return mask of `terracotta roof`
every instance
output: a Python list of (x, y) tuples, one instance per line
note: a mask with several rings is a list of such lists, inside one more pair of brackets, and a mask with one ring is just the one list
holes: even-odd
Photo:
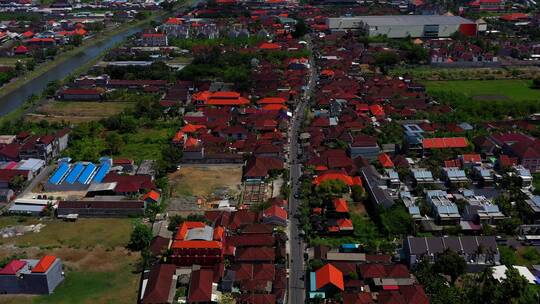
[(343, 273), (334, 266), (330, 264), (327, 264), (317, 270), (315, 274), (316, 278), (316, 289), (320, 289), (330, 284), (334, 286), (343, 291), (344, 289)]
[(384, 168), (393, 168), (394, 166), (394, 164), (388, 155), (389, 154), (383, 153), (382, 153), (378, 155), (378, 159), (381, 164), (383, 167)]
[(160, 193), (154, 190), (151, 190), (142, 197), (143, 200), (147, 200), (149, 198), (154, 201), (157, 202), (159, 201), (160, 197)]
[(344, 213), (348, 213), (349, 211), (348, 205), (346, 200), (342, 198), (335, 198), (333, 201), (334, 209), (335, 207), (336, 212)]
[(283, 208), (280, 207), (276, 205), (272, 205), (272, 206), (263, 211), (263, 216), (266, 217), (272, 217), (274, 216), (279, 218), (285, 220), (288, 218), (287, 211)]
[(45, 255), (32, 270), (33, 273), (45, 273), (50, 267), (54, 262), (56, 259), (56, 257), (51, 255)]
[(464, 148), (468, 146), (468, 142), (466, 138), (464, 137), (453, 137), (451, 138), (425, 138), (422, 140), (424, 149), (432, 149), (453, 148)]

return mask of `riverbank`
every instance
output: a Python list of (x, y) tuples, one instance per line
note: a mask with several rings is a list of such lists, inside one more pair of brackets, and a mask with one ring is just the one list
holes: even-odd
[(100, 33), (100, 36), (83, 42), (80, 46), (66, 52), (59, 54), (54, 60), (45, 62), (37, 66), (35, 70), (31, 71), (24, 75), (8, 83), (0, 88), (0, 98), (9, 94), (55, 67), (76, 55), (82, 52), (87, 48), (103, 42), (112, 37), (121, 33), (137, 27), (143, 26), (156, 18), (160, 18), (160, 15), (151, 15), (150, 17), (143, 20), (135, 21), (125, 24), (123, 24), (111, 31), (107, 31)]

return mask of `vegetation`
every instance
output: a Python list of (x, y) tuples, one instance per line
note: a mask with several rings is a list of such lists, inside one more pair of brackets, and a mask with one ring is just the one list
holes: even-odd
[(135, 251), (140, 251), (144, 250), (148, 248), (152, 239), (152, 233), (151, 228), (144, 224), (139, 222), (140, 223), (136, 223), (132, 233), (128, 244), (128, 248)]

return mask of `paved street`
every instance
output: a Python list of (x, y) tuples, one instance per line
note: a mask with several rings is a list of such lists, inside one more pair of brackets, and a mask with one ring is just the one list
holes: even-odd
[[(298, 138), (299, 132), (303, 119), (305, 108), (316, 82), (316, 69), (314, 65), (313, 57), (310, 57), (311, 67), (309, 81), (303, 97), (296, 109), (293, 117), (290, 136), (291, 140), (290, 145), (290, 167), (291, 189), (291, 196), (289, 202), (289, 214), (290, 221), (289, 228), (290, 244), (289, 267), (289, 303), (305, 303), (305, 284), (306, 282), (303, 257), (305, 245), (303, 241), (299, 236), (299, 222), (295, 216), (298, 212), (299, 201), (295, 198), (295, 194), (299, 193), (299, 179), (301, 175), (301, 166), (298, 160), (299, 146)], [(311, 49), (311, 45), (308, 40), (308, 49)]]

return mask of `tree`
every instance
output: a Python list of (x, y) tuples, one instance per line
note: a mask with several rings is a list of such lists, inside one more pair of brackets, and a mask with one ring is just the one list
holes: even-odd
[(536, 77), (535, 79), (534, 77), (531, 88), (534, 89), (540, 89), (540, 77)]
[(502, 295), (503, 301), (500, 303), (517, 303), (511, 300), (521, 298), (524, 294), (528, 286), (528, 282), (526, 278), (521, 275), (518, 270), (513, 267), (509, 267), (505, 272), (506, 278), (502, 280), (501, 285)]
[(299, 19), (296, 24), (293, 32), (292, 35), (294, 38), (298, 38), (302, 37), (306, 34), (307, 34), (309, 29), (303, 19)]
[(434, 265), (434, 270), (438, 272), (438, 273), (442, 273), (450, 276), (453, 283), (456, 279), (465, 272), (467, 264), (465, 260), (459, 255), (455, 252), (451, 250), (447, 249), (443, 253), (439, 255)]
[(70, 44), (71, 44), (77, 47), (81, 45), (83, 40), (83, 36), (76, 34), (77, 35), (73, 35), (70, 40)]
[(366, 200), (367, 196), (367, 194), (363, 187), (362, 187), (358, 185), (354, 185), (352, 186), (351, 187), (352, 197), (355, 202), (362, 202)]
[(11, 188), (14, 192), (18, 192), (22, 190), (24, 187), (26, 183), (26, 178), (22, 175), (16, 175), (9, 183), (9, 188)]
[(392, 51), (384, 51), (377, 53), (375, 56), (375, 64), (380, 67), (382, 68), (392, 66), (398, 63), (399, 63), (400, 59), (399, 55), (396, 52)]
[(317, 188), (317, 193), (322, 197), (326, 198), (330, 198), (338, 196), (340, 196), (348, 191), (348, 187), (343, 181), (339, 180), (329, 180), (322, 182)]
[(142, 223), (138, 222), (135, 226), (130, 238), (129, 245), (128, 243), (128, 248), (134, 251), (142, 251), (148, 248), (152, 239), (152, 232), (150, 228)]
[(36, 64), (34, 60), (30, 60), (26, 63), (26, 67), (28, 71), (33, 71), (35, 68)]
[(105, 140), (107, 148), (113, 156), (119, 154), (124, 144), (123, 138), (116, 132), (110, 132), (106, 134)]
[(391, 235), (404, 235), (409, 234), (412, 230), (412, 220), (410, 215), (404, 206), (400, 204), (395, 204), (391, 207), (386, 209), (383, 206), (379, 212), (381, 225), (385, 233)]

